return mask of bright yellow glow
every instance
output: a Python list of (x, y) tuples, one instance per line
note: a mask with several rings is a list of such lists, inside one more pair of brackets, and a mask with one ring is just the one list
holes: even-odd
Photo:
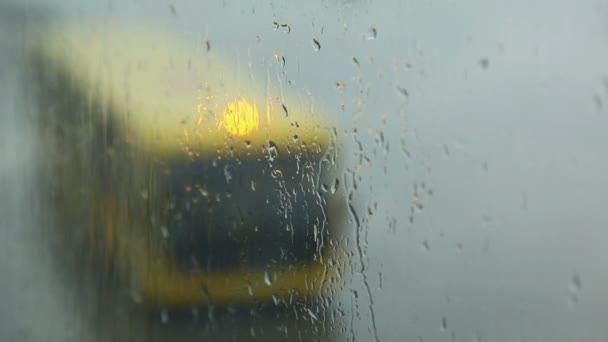
[(222, 118), (219, 123), (219, 127), (224, 127), (229, 134), (240, 136), (244, 136), (259, 128), (259, 114), (255, 105), (253, 105), (242, 99), (235, 102), (229, 103), (225, 109)]

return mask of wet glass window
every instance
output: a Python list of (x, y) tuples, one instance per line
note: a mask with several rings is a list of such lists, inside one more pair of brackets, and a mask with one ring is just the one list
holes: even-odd
[(496, 2), (327, 0), (307, 2), (253, 1), (39, 1), (5, 1), (0, 6), (0, 323), (1, 341), (276, 341), (602, 341), (608, 339), (602, 320), (608, 313), (608, 278), (603, 266), (608, 238), (603, 200), (608, 190), (607, 164), (602, 157), (608, 123), (608, 7), (600, 2)]

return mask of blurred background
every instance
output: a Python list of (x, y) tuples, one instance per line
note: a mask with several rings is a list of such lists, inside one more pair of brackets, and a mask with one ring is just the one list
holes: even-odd
[[(604, 341), (608, 339), (607, 217), (608, 163), (604, 155), (608, 140), (608, 3), (602, 1), (409, 1), (333, 0), (302, 2), (264, 1), (3, 1), (0, 5), (0, 293), (0, 341), (209, 340), (502, 341)], [(171, 312), (143, 313), (97, 287), (95, 278), (68, 275), (53, 250), (62, 244), (53, 238), (53, 226), (37, 187), (40, 161), (47, 158), (36, 144), (37, 134), (27, 116), (33, 107), (25, 34), (49, 20), (99, 21), (115, 18), (168, 31), (227, 56), (226, 63), (264, 75), (284, 75), (288, 91), (313, 97), (333, 118), (346, 155), (346, 174), (339, 186), (349, 199), (349, 214), (343, 220), (350, 231), (348, 269), (352, 274), (331, 299), (331, 304), (306, 319), (281, 312), (253, 313), (227, 309), (198, 320), (182, 312), (177, 319)]]

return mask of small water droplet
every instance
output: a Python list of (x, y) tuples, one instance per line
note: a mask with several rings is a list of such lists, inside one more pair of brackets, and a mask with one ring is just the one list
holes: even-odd
[(422, 246), (425, 251), (429, 251), (430, 249), (430, 245), (428, 241), (426, 240), (422, 242)]
[(264, 281), (267, 286), (269, 286), (271, 285), (273, 280), (272, 277), (271, 273), (269, 271), (265, 271), (264, 274)]
[(344, 86), (341, 82), (336, 82), (336, 88), (341, 91), (342, 89), (343, 91)]
[(377, 29), (375, 27), (371, 27), (369, 30), (368, 38), (366, 39), (371, 40), (375, 40), (377, 37)]
[(282, 104), (283, 112), (284, 110), (285, 117), (288, 117), (289, 114), (287, 109), (285, 105), (286, 104)]
[(250, 283), (247, 284), (247, 289), (249, 296), (253, 296), (253, 285)]
[(167, 227), (168, 226), (162, 225), (161, 224), (160, 231), (161, 229), (161, 233), (164, 239), (168, 238), (169, 234)]
[(167, 310), (163, 309), (160, 314), (161, 321), (163, 324), (167, 324), (169, 320), (169, 315)]
[(273, 24), (273, 29), (276, 30), (278, 29), (280, 25), (279, 24), (278, 22), (274, 21), (273, 20), (272, 26)]
[(308, 313), (313, 320), (318, 321), (318, 319), (316, 315), (309, 309), (307, 309)]
[(481, 58), (478, 63), (480, 67), (482, 70), (486, 70), (489, 66), (489, 59), (484, 57), (485, 58)]
[(352, 57), (352, 58), (353, 63), (357, 66), (360, 66), (360, 64), (357, 58), (356, 57)]
[(296, 143), (297, 143), (299, 138), (298, 135), (293, 135), (293, 142)]
[(409, 95), (408, 91), (405, 88), (397, 87), (397, 89), (401, 95), (405, 96), (403, 97), (408, 97)]
[(339, 186), (340, 182), (338, 178), (336, 178), (333, 183), (330, 190), (333, 195), (337, 190)]
[(313, 38), (312, 42), (313, 44), (313, 48), (315, 51), (319, 51), (321, 48), (321, 46), (318, 40), (315, 39), (317, 38)]
[(131, 295), (131, 297), (134, 303), (138, 304), (142, 303), (143, 298), (142, 297), (141, 293), (139, 291), (135, 290), (132, 289), (130, 293)]
[(204, 43), (206, 48), (206, 51), (209, 52), (211, 47), (210, 48), (210, 43), (208, 39), (205, 39)]
[(291, 28), (290, 25), (286, 24), (282, 24), (281, 27), (281, 31), (284, 33), (289, 33), (291, 32)]
[(441, 331), (444, 332), (447, 330), (447, 319), (444, 315), (441, 320)]
[(572, 277), (572, 288), (574, 291), (579, 292), (581, 288), (582, 282), (581, 284), (581, 279), (579, 274), (575, 273)]
[(597, 93), (593, 95), (593, 100), (598, 111), (602, 111), (603, 107), (603, 103), (602, 99), (599, 94), (598, 95)]

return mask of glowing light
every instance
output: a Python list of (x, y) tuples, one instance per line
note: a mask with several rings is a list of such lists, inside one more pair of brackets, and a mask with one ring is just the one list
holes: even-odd
[(223, 116), (218, 125), (225, 128), (227, 132), (233, 135), (244, 136), (259, 128), (259, 114), (255, 105), (253, 105), (244, 100), (240, 100), (228, 104), (224, 111)]

